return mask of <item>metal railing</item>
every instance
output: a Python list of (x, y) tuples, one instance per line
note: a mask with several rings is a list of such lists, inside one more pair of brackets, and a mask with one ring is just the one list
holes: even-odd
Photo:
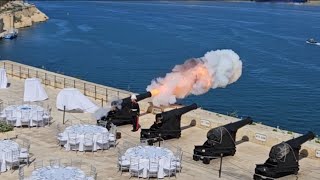
[(21, 79), (32, 78), (36, 78), (41, 79), (42, 84), (46, 86), (50, 86), (56, 89), (71, 88), (76, 88), (82, 92), (86, 96), (93, 98), (98, 101), (101, 101), (102, 108), (108, 101), (117, 99), (121, 99), (130, 96), (131, 94), (130, 92), (109, 87), (93, 83), (79, 79), (64, 75), (52, 72), (42, 69), (13, 62), (9, 61), (0, 61), (0, 66), (6, 70), (7, 75), (12, 77), (16, 77)]

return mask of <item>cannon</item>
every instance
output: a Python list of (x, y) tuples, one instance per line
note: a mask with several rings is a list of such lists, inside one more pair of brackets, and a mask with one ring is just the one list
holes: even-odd
[[(156, 121), (149, 129), (142, 129), (140, 135), (140, 140), (142, 141), (147, 140), (149, 145), (161, 140), (166, 140), (175, 138), (179, 138), (181, 135), (181, 116), (186, 113), (193, 110), (198, 108), (197, 104), (193, 103), (191, 105), (161, 113), (157, 114), (156, 115)], [(160, 118), (160, 120), (157, 124), (157, 122)]]
[(277, 178), (293, 174), (297, 175), (299, 170), (299, 153), (302, 144), (309, 140), (312, 140), (316, 135), (312, 132), (308, 132), (308, 133), (297, 138), (292, 139), (273, 146), (270, 151), (269, 157), (264, 164), (257, 164), (255, 169), (255, 173), (253, 178), (256, 180), (269, 179)]
[[(109, 129), (110, 128), (110, 124), (112, 123), (117, 126), (125, 125), (128, 124), (132, 124), (132, 116), (130, 111), (131, 107), (131, 99), (132, 98), (128, 97), (126, 98), (111, 102), (112, 110), (108, 112), (109, 113), (105, 116), (101, 117), (101, 119), (97, 120), (97, 124), (99, 125), (103, 124), (105, 126)], [(137, 98), (136, 100), (137, 102), (147, 98), (151, 97), (151, 93), (149, 92), (145, 92), (147, 93), (140, 94), (135, 97)]]
[(212, 129), (208, 131), (207, 136), (207, 141), (201, 146), (195, 146), (194, 150), (193, 159), (193, 160), (198, 161), (202, 158), (203, 163), (206, 164), (210, 164), (210, 160), (216, 158), (214, 157), (227, 156), (232, 156), (235, 154), (236, 150), (236, 145), (235, 143), (237, 130), (242, 127), (253, 122), (251, 118), (247, 117), (246, 119), (231, 123), (218, 127)]

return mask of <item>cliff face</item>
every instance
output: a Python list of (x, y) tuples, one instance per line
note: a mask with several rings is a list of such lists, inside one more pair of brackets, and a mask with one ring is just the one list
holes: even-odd
[(19, 1), (13, 1), (6, 4), (0, 8), (0, 20), (2, 19), (3, 23), (3, 27), (0, 30), (7, 30), (11, 28), (12, 27), (17, 28), (21, 28), (31, 26), (33, 23), (47, 21), (48, 17), (33, 5)]

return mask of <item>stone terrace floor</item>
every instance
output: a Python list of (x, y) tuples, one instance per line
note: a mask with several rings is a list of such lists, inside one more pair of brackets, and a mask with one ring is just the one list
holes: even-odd
[[(97, 168), (99, 180), (120, 179), (129, 179), (129, 173), (120, 174), (117, 170), (117, 152), (114, 147), (108, 150), (95, 152), (93, 155), (90, 151), (86, 153), (80, 152), (68, 152), (58, 147), (55, 135), (56, 126), (58, 123), (62, 124), (62, 112), (57, 110), (55, 105), (57, 93), (61, 90), (48, 87), (45, 88), (50, 99), (44, 102), (52, 107), (53, 124), (43, 128), (15, 128), (15, 133), (20, 137), (28, 138), (31, 142), (31, 147), (30, 151), (33, 155), (32, 159), (45, 160), (46, 164), (50, 158), (61, 158), (65, 160), (72, 158), (82, 159), (84, 170), (88, 173), (90, 164), (94, 164)], [(200, 161), (197, 162), (192, 160), (192, 154), (194, 145), (201, 145), (206, 139), (206, 135), (207, 131), (196, 127), (183, 130), (181, 139), (170, 140), (165, 142), (168, 146), (176, 147), (180, 146), (184, 152), (182, 173), (178, 174), (176, 179), (218, 179), (219, 159), (212, 160), (210, 165), (205, 165)], [(232, 157), (228, 157), (224, 158), (223, 163), (222, 179), (252, 179), (254, 171), (255, 164), (264, 162), (268, 156), (270, 148), (249, 142), (245, 142), (238, 145), (236, 155)], [(308, 180), (315, 179), (319, 179), (320, 175), (320, 161), (307, 158), (300, 160), (300, 170), (298, 176), (290, 176), (281, 179), (303, 179)], [(0, 98), (5, 102), (15, 100), (22, 102), (24, 86), (24, 80), (8, 77), (11, 85), (8, 89), (0, 89)], [(140, 131), (133, 133), (130, 125), (118, 127), (118, 132), (122, 132), (122, 138), (118, 140), (120, 149), (124, 140), (133, 143), (139, 143), (139, 139)], [(92, 119), (90, 114), (82, 113), (66, 113), (68, 123), (80, 123), (80, 121), (92, 124), (95, 124), (95, 120)], [(145, 114), (140, 119), (140, 123), (143, 128), (147, 128), (153, 123), (154, 115), (150, 114)], [(13, 171), (9, 171), (0, 174), (0, 179), (7, 180), (14, 180), (18, 179), (18, 170)], [(29, 177), (33, 169), (33, 162), (29, 167), (25, 166), (25, 177)]]

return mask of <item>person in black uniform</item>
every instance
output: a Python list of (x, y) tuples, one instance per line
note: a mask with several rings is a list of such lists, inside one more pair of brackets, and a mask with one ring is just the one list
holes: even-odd
[(133, 94), (131, 97), (131, 108), (132, 122), (133, 128), (132, 130), (133, 132), (138, 131), (141, 126), (139, 125), (139, 121), (140, 109), (139, 105), (136, 101), (137, 99), (135, 95)]

